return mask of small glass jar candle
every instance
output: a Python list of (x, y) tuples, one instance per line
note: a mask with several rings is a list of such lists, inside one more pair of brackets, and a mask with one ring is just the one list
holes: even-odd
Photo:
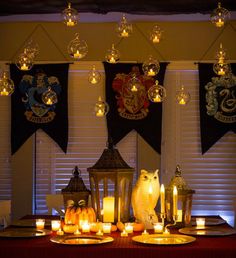
[(125, 223), (125, 231), (128, 233), (133, 233), (133, 227), (132, 223)]
[(90, 225), (88, 221), (85, 222), (81, 224), (82, 232), (85, 233), (90, 232)]
[(40, 230), (44, 229), (45, 223), (45, 219), (36, 219), (36, 226), (37, 230)]
[(154, 232), (157, 233), (163, 233), (163, 224), (161, 222), (157, 222), (155, 223), (154, 224)]
[(59, 220), (52, 220), (51, 223), (51, 227), (52, 231), (58, 231), (61, 227), (61, 221)]
[(196, 225), (198, 229), (205, 228), (205, 218), (196, 218)]
[(111, 223), (103, 223), (103, 233), (111, 233)]

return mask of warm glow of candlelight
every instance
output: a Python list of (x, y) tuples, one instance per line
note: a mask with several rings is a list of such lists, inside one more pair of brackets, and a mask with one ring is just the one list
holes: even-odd
[(111, 223), (103, 223), (103, 233), (111, 233)]
[(125, 29), (121, 32), (121, 36), (124, 37), (128, 37), (129, 35), (129, 34)]
[(127, 231), (124, 229), (121, 233), (121, 237), (127, 237), (128, 235)]
[(133, 227), (132, 223), (125, 223), (125, 231), (128, 233), (133, 233)]
[(178, 195), (177, 187), (175, 186), (174, 185), (173, 192), (173, 216), (176, 216), (177, 214), (177, 209)]
[(24, 71), (30, 70), (29, 69), (29, 68), (24, 62), (23, 65), (19, 68)]
[(45, 221), (45, 219), (36, 219), (36, 226), (37, 230), (41, 230), (44, 229)]
[(154, 72), (152, 68), (149, 70), (148, 71), (148, 76), (155, 76), (156, 73)]
[(163, 231), (163, 224), (160, 222), (156, 222), (158, 223), (154, 223), (154, 232), (157, 233), (162, 233)]
[(79, 51), (78, 49), (76, 52), (76, 53), (73, 54), (74, 58), (81, 58), (82, 56), (80, 52)]
[(61, 221), (59, 220), (52, 220), (51, 223), (51, 227), (52, 231), (58, 231), (61, 227)]
[(220, 17), (219, 20), (215, 23), (217, 27), (222, 27), (224, 24), (224, 22)]
[(197, 229), (201, 229), (205, 228), (205, 218), (196, 218), (196, 221)]
[(104, 197), (103, 200), (103, 211), (104, 213), (103, 218), (103, 222), (114, 222), (114, 216), (115, 202), (115, 198), (110, 196), (108, 197)]
[(163, 184), (161, 184), (160, 193), (161, 208), (161, 214), (164, 214), (165, 212), (165, 188)]
[(149, 234), (146, 229), (142, 232), (142, 235), (149, 235)]
[(0, 93), (1, 96), (8, 96), (9, 95), (8, 90), (7, 92), (5, 88), (3, 88), (3, 89)]

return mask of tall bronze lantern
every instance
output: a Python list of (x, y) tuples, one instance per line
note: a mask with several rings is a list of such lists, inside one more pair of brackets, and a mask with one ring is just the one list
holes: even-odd
[(91, 192), (91, 198), (92, 206), (96, 212), (97, 216), (100, 221), (116, 223), (117, 221), (128, 222), (130, 215), (130, 209), (132, 186), (134, 168), (132, 168), (124, 161), (119, 152), (113, 145), (110, 141), (108, 144), (108, 148), (104, 149), (103, 153), (95, 165), (87, 169), (89, 173), (90, 186)]
[(180, 167), (178, 164), (175, 171), (175, 175), (171, 180), (169, 185), (166, 189), (166, 203), (167, 221), (169, 222), (173, 222), (173, 190), (174, 186), (176, 186), (178, 193), (177, 211), (178, 217), (176, 223), (176, 227), (180, 228), (182, 227), (191, 226), (191, 217), (192, 201), (192, 197), (195, 192), (196, 191), (191, 189), (187, 186), (186, 182), (182, 176)]

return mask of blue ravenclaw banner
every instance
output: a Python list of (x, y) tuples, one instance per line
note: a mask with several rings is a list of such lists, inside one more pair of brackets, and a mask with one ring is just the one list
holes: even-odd
[(200, 85), (199, 90), (200, 123), (201, 131), (201, 142), (202, 154), (208, 151), (222, 136), (229, 131), (236, 133), (236, 68), (236, 64), (231, 64), (231, 69), (232, 73), (226, 76), (217, 76), (213, 71), (213, 64), (205, 63), (198, 63), (199, 73), (199, 81)]
[[(125, 63), (111, 64), (104, 62), (105, 73), (106, 77), (106, 100), (109, 105), (110, 109), (107, 116), (108, 137), (112, 139), (113, 143), (116, 144), (132, 130), (136, 130), (139, 135), (157, 152), (161, 154), (162, 114), (162, 103), (154, 103), (149, 100), (147, 94), (148, 89), (155, 84), (156, 78), (159, 82), (159, 85), (163, 85), (164, 77), (167, 63), (160, 63), (160, 70), (155, 78), (149, 77), (142, 73), (142, 63)], [(133, 92), (127, 87), (127, 83), (132, 77), (132, 73), (135, 73), (137, 78), (141, 81), (141, 87), (137, 92)]]
[[(60, 147), (65, 153), (67, 149), (68, 137), (68, 115), (67, 94), (68, 72), (69, 64), (50, 64), (34, 65), (32, 69), (29, 71), (24, 72), (19, 70), (15, 65), (11, 64), (10, 69), (11, 78), (14, 82), (15, 86), (15, 91), (12, 95), (11, 100), (11, 151), (13, 155), (23, 144), (29, 137), (39, 129), (41, 129), (49, 135)], [(58, 102), (52, 105), (46, 105), (42, 100), (42, 94), (50, 88), (56, 93)]]

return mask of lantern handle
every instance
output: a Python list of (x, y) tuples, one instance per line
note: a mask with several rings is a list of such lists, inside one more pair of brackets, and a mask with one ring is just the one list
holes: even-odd
[(80, 177), (81, 173), (81, 170), (77, 168), (79, 167), (77, 166), (75, 166), (74, 171), (73, 169), (72, 173), (74, 176), (75, 177)]

